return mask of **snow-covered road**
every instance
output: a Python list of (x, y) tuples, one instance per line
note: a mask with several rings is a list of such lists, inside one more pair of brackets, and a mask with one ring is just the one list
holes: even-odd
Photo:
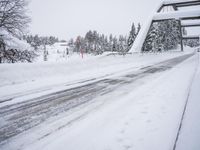
[(189, 54), (170, 59), (150, 66), (143, 67), (136, 71), (131, 71), (118, 75), (101, 79), (94, 79), (91, 81), (87, 81), (82, 85), (27, 101), (25, 101), (7, 106), (1, 107), (0, 112), (1, 123), (0, 126), (0, 135), (1, 149), (68, 149), (72, 150), (81, 149), (89, 150), (108, 149), (137, 149), (141, 150), (146, 149), (171, 149), (174, 143), (182, 112), (191, 79), (195, 69), (196, 61), (196, 55)]

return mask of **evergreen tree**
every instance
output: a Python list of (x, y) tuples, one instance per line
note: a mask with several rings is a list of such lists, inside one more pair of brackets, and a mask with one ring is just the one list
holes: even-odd
[[(159, 43), (158, 39), (157, 40), (158, 33), (158, 31), (156, 27), (157, 27), (157, 23), (154, 23), (150, 28), (149, 32), (145, 40), (145, 42), (143, 46), (142, 51), (151, 51), (156, 47), (156, 43)], [(156, 42), (155, 43), (156, 40), (158, 41)]]
[[(75, 42), (69, 42), (68, 45), (71, 43), (73, 43), (73, 46), (71, 46), (74, 52), (80, 52), (80, 48), (81, 48), (83, 52), (87, 53), (91, 53), (97, 55), (102, 53), (105, 51), (109, 51), (123, 53), (127, 51), (128, 44), (127, 43), (127, 38), (121, 35), (118, 37), (115, 36), (115, 38), (111, 33), (108, 37), (103, 34), (99, 34), (96, 30), (92, 31), (91, 30), (86, 33), (85, 37), (80, 37), (75, 40)], [(133, 31), (136, 37), (136, 33), (134, 29)], [(71, 39), (70, 41), (72, 41)], [(80, 40), (77, 40), (78, 39)], [(77, 42), (78, 41), (80, 42)]]
[(42, 37), (38, 35), (33, 35), (35, 36), (31, 35), (25, 35), (27, 36), (23, 36), (23, 39), (27, 41), (27, 43), (29, 43), (36, 51), (38, 48), (38, 47), (46, 45), (52, 45), (56, 43), (57, 42), (59, 42), (59, 39), (53, 36), (49, 36), (48, 38), (48, 36)]
[(165, 51), (177, 48), (178, 44), (180, 44), (180, 36), (179, 25), (178, 21), (174, 20), (164, 20), (166, 21), (156, 22), (158, 23), (153, 23), (147, 36), (143, 46), (142, 51), (160, 51), (165, 50)]
[(128, 50), (130, 50), (130, 48), (131, 48), (136, 36), (136, 31), (134, 23), (133, 22), (130, 33), (129, 34), (128, 41), (127, 45), (128, 43)]
[(137, 28), (136, 37), (138, 35), (140, 30), (141, 30), (141, 26), (139, 22)]

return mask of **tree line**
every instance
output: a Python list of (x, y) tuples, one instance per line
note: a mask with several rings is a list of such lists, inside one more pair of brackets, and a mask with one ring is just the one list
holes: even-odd
[(117, 37), (118, 36), (114, 36), (111, 34), (108, 36), (101, 34), (94, 30), (95, 31), (91, 31), (91, 30), (86, 33), (85, 36), (79, 36), (74, 39), (70, 39), (68, 43), (69, 47), (71, 48), (73, 52), (78, 52), (96, 54), (101, 54), (104, 52), (109, 52), (107, 51), (114, 52), (118, 52), (124, 54), (128, 52), (132, 46), (133, 43), (141, 28), (140, 24), (136, 25), (138, 26), (136, 28), (134, 23), (133, 23), (128, 37), (126, 36), (121, 35)]
[(149, 32), (144, 43), (142, 50), (143, 52), (156, 51), (165, 51), (175, 49), (177, 48), (178, 44), (180, 44), (180, 31), (179, 22), (176, 20), (164, 20), (166, 21), (154, 22), (150, 28)]
[(23, 40), (24, 40), (28, 43), (36, 50), (39, 50), (37, 49), (41, 46), (51, 45), (50, 46), (56, 43), (57, 42), (59, 42), (59, 39), (57, 37), (51, 36), (47, 36), (31, 35), (25, 35), (23, 36)]

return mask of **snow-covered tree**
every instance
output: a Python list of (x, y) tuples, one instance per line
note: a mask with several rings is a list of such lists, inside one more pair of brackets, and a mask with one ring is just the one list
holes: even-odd
[(24, 34), (23, 39), (27, 41), (27, 43), (28, 43), (36, 50), (39, 48), (37, 47), (43, 46), (43, 47), (47, 45), (52, 45), (56, 43), (57, 42), (59, 42), (59, 39), (57, 37), (51, 36), (40, 36), (36, 34), (37, 35), (27, 35), (25, 36)]
[(136, 37), (138, 35), (140, 30), (141, 30), (141, 26), (139, 22), (137, 28)]
[(196, 47), (200, 45), (199, 40), (200, 39), (186, 39), (188, 40), (184, 40), (184, 45), (186, 45), (190, 47)]
[[(69, 43), (68, 41), (68, 45), (70, 44), (74, 52), (80, 52), (80, 50), (85, 53), (91, 53), (96, 55), (101, 54), (105, 51), (117, 52), (125, 54), (127, 52), (128, 48), (128, 44), (126, 36), (123, 36), (121, 35), (118, 37), (111, 34), (108, 36), (103, 35), (105, 34), (100, 34), (96, 31), (95, 30), (93, 31), (89, 30), (85, 35), (84, 37), (78, 36), (74, 43), (72, 38), (70, 41)], [(134, 36), (136, 36), (140, 29), (140, 25), (138, 25), (137, 30), (133, 31), (134, 32)]]
[(127, 43), (127, 50), (128, 52), (131, 48), (135, 40), (135, 39), (139, 32), (141, 28), (141, 26), (139, 22), (136, 30), (136, 28), (134, 22), (131, 27), (131, 31), (130, 31)]
[(142, 50), (145, 51), (151, 51), (155, 48), (157, 43), (158, 43), (160, 42), (155, 42), (159, 40), (157, 37), (158, 37), (158, 32), (157, 25), (155, 22), (150, 28), (149, 33), (148, 33), (144, 44)]
[(128, 50), (129, 49), (131, 48), (136, 36), (136, 29), (134, 23), (133, 23), (131, 27), (131, 31), (130, 31), (128, 39), (128, 44), (127, 42), (128, 46)]
[(16, 37), (20, 37), (20, 35), (22, 35), (30, 20), (26, 13), (27, 0), (0, 0), (0, 28), (1, 32), (2, 30)]
[(178, 44), (180, 44), (180, 34), (179, 25), (178, 21), (174, 20), (164, 20), (166, 21), (154, 22), (150, 28), (149, 32), (147, 36), (143, 46), (142, 51), (165, 51), (177, 48)]
[(10, 62), (14, 63), (19, 61), (24, 62), (24, 61), (31, 62), (36, 55), (32, 49), (31, 48), (29, 44), (22, 40), (22, 36), (26, 29), (30, 20), (26, 13), (27, 0), (0, 0), (0, 63), (5, 62)]

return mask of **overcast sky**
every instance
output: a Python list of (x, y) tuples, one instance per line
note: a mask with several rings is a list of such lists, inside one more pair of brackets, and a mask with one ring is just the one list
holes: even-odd
[(111, 33), (114, 35), (128, 35), (132, 22), (136, 23), (140, 22), (142, 24), (148, 17), (152, 12), (154, 12), (158, 5), (160, 4), (161, 0), (31, 0), (29, 6), (29, 11), (32, 21), (30, 27), (30, 32), (34, 34), (45, 35), (53, 35), (58, 37), (61, 39), (66, 39), (73, 38), (79, 35), (84, 36), (88, 30), (96, 30), (100, 33), (103, 33), (107, 35)]

